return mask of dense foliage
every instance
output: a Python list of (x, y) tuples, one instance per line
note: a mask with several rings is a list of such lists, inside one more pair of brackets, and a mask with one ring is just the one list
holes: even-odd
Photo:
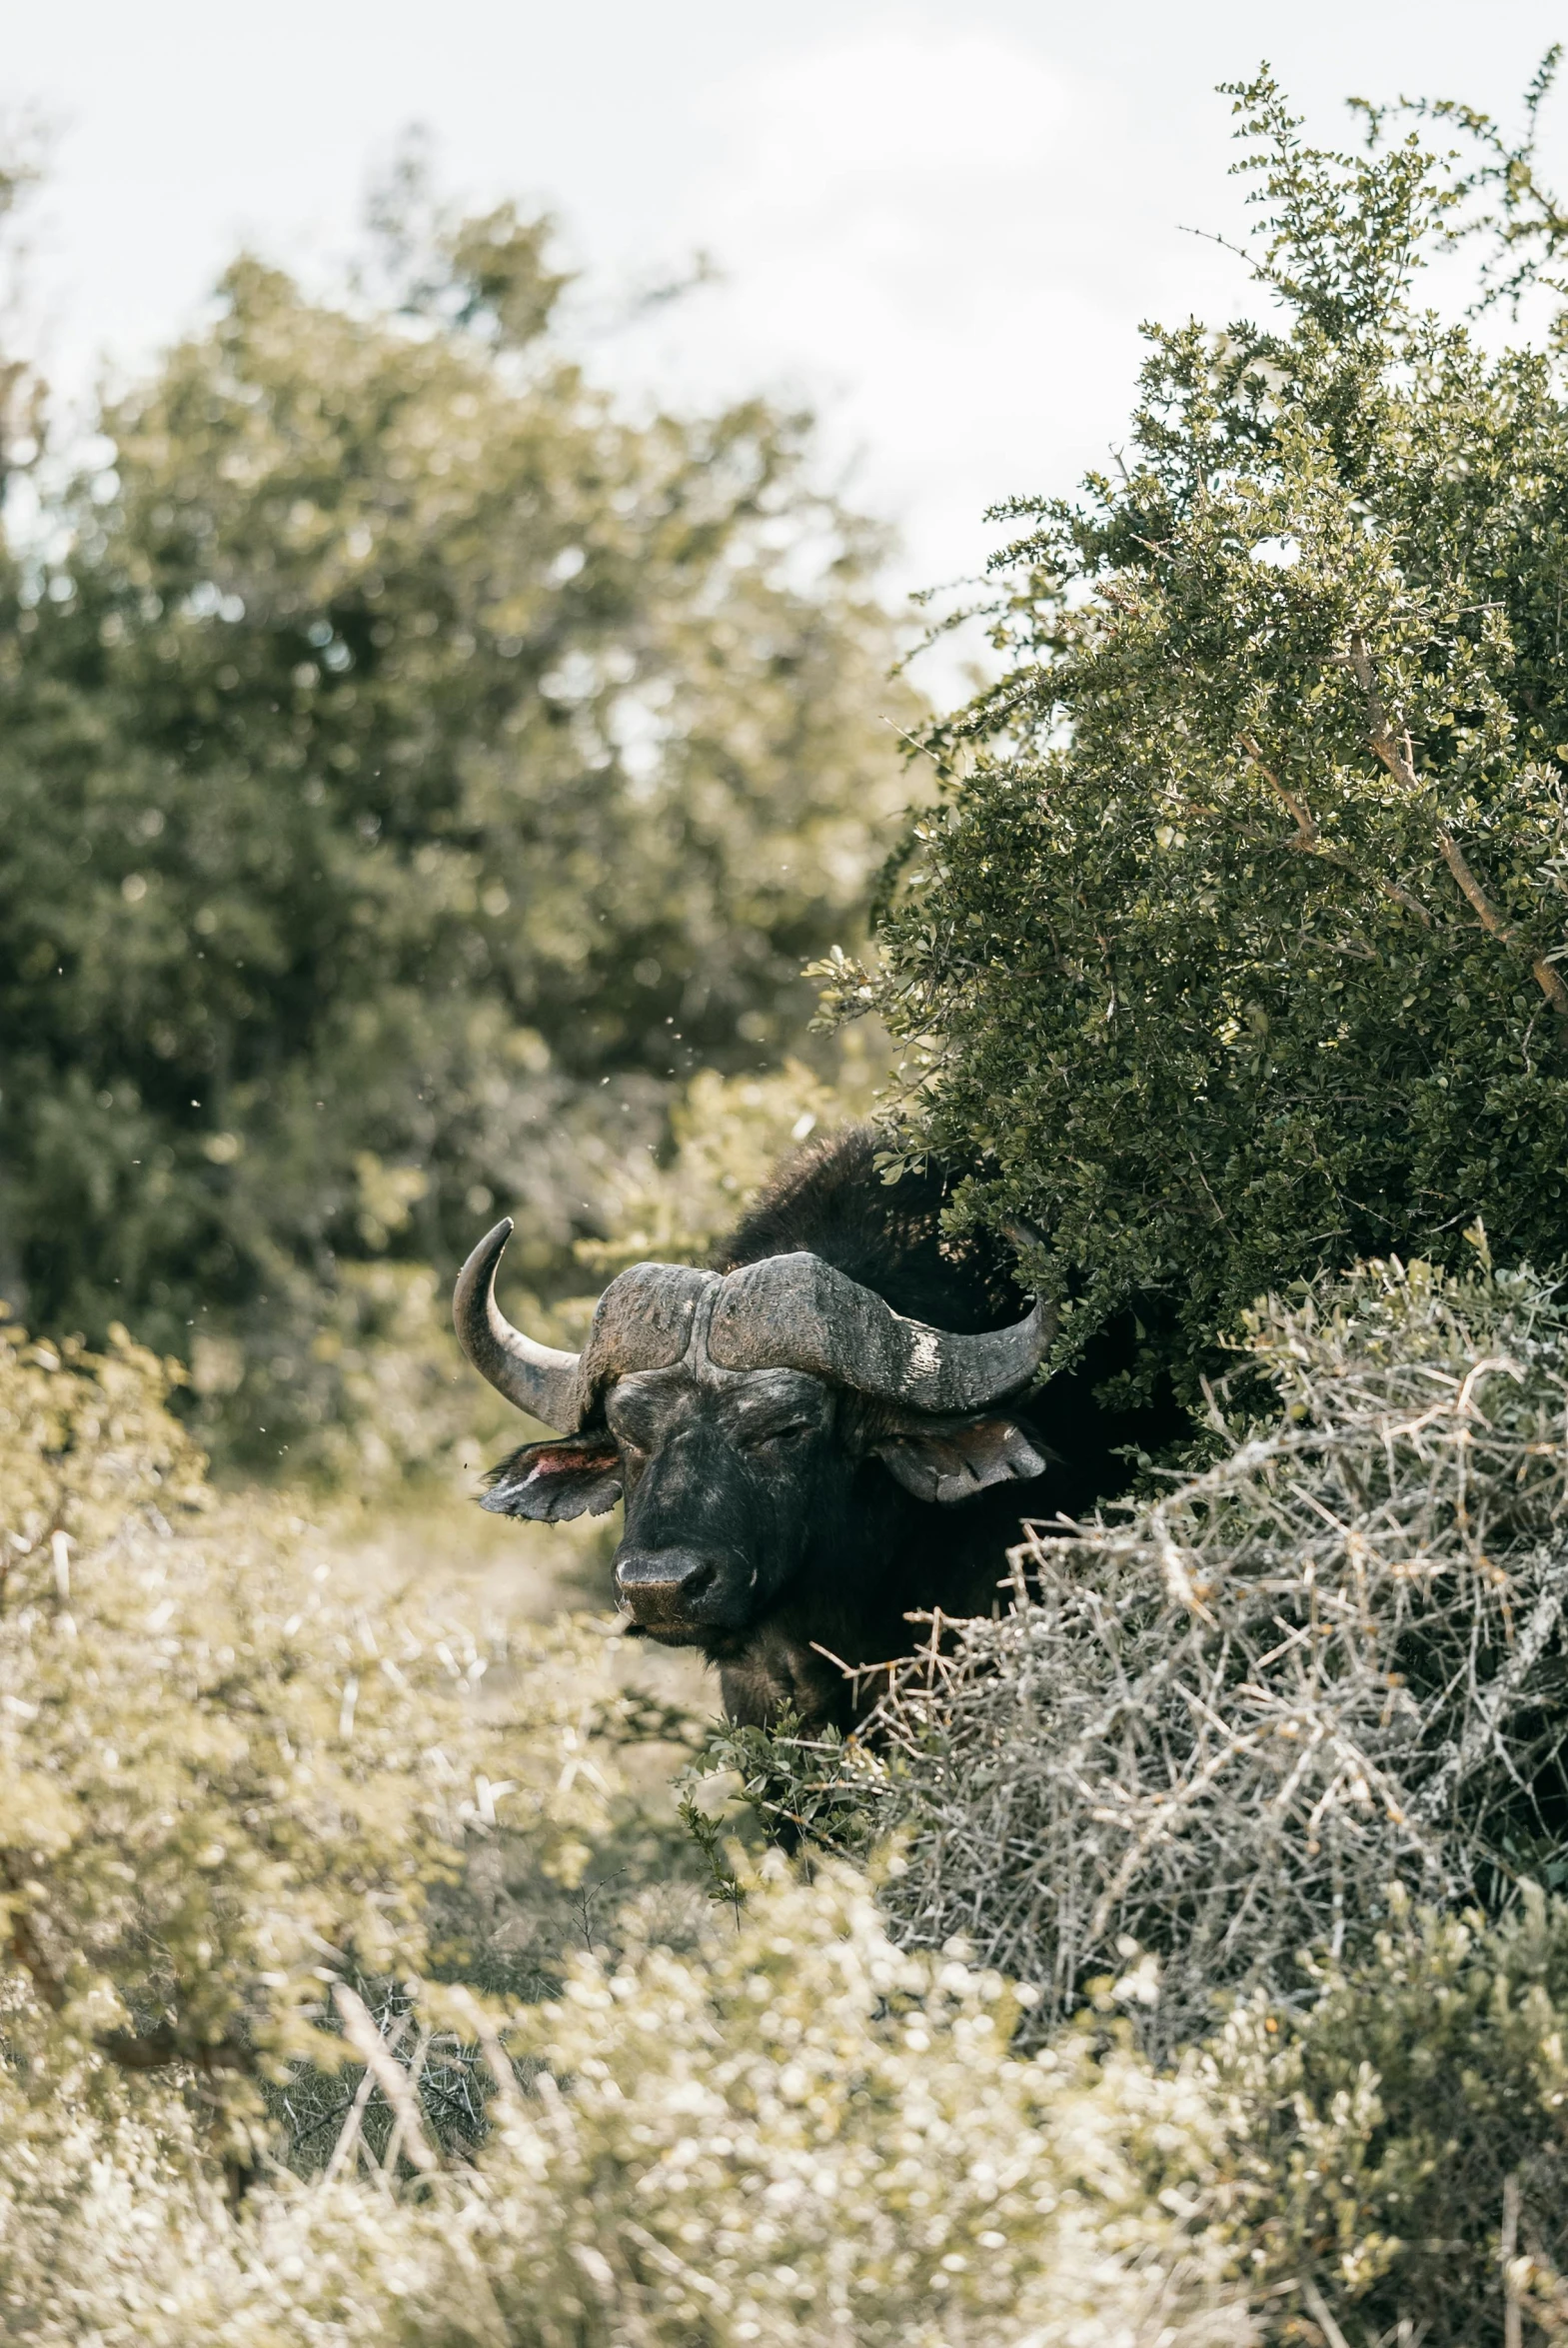
[(498, 1203), (520, 1216), (520, 1272), (549, 1289), (628, 1159), (662, 1140), (666, 1103), (692, 1069), (769, 1070), (806, 1025), (801, 962), (854, 922), (903, 789), (885, 713), (906, 701), (885, 679), (893, 640), (866, 587), (875, 536), (810, 487), (807, 424), (754, 402), (712, 416), (634, 415), (587, 378), (557, 313), (548, 222), (427, 218), (406, 188), (375, 298), (318, 299), (252, 258), (228, 271), (211, 321), (102, 414), (95, 458), (67, 478), (17, 430), (0, 599), (0, 1291), (36, 1325), (102, 1338), (112, 1318), (192, 1363), (230, 1457), (344, 1466), (332, 1429), (378, 1408), (354, 1383), (379, 1340), (410, 1348), (435, 1294)]
[(1501, 351), (1415, 302), (1419, 265), (1467, 229), (1484, 238), (1486, 284), (1525, 290), (1562, 249), (1565, 223), (1534, 180), (1532, 153), (1457, 108), (1446, 115), (1480, 142), (1474, 168), (1433, 158), (1376, 114), (1364, 155), (1312, 149), (1266, 75), (1236, 95), (1264, 226), (1251, 260), (1273, 310), (1261, 324), (1153, 329), (1130, 438), (1115, 472), (1090, 477), (1081, 503), (1023, 498), (1002, 512), (1027, 527), (996, 560), (998, 680), (928, 737), (944, 776), (945, 812), (918, 826), (876, 979), (840, 965), (828, 991), (839, 1009), (877, 1004), (925, 1083), (919, 1137), (980, 1172), (971, 1207), (1032, 1218), (1046, 1236), (1039, 1276), (1074, 1297), (1063, 1352), (1124, 1298), (1140, 1295), (1190, 1398), (1213, 1343), (1256, 1295), (1329, 1263), (1394, 1252), (1453, 1263), (1479, 1210), (1502, 1254), (1549, 1264), (1563, 1253), (1568, 1154), (1568, 988), (1561, 973), (1568, 866), (1568, 740), (1562, 580), (1568, 551), (1568, 425), (1558, 344)]

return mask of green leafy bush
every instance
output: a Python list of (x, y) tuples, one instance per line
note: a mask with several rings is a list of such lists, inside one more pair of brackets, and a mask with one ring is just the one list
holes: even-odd
[(1481, 235), (1483, 299), (1555, 280), (1565, 220), (1535, 179), (1533, 130), (1520, 146), (1462, 108), (1445, 110), (1476, 160), (1437, 159), (1374, 113), (1367, 152), (1342, 156), (1309, 145), (1267, 74), (1234, 93), (1262, 227), (1250, 258), (1268, 310), (1261, 323), (1151, 329), (1139, 403), (1119, 470), (1089, 477), (1081, 503), (1022, 497), (999, 512), (1021, 532), (994, 560), (997, 682), (927, 735), (946, 806), (914, 829), (901, 893), (882, 926), (880, 972), (827, 966), (830, 1007), (880, 1010), (920, 1086), (915, 1142), (977, 1172), (966, 1210), (1041, 1228), (1034, 1274), (1066, 1298), (1061, 1358), (1129, 1296), (1154, 1334), (1144, 1369), (1170, 1363), (1187, 1398), (1254, 1296), (1328, 1264), (1393, 1253), (1453, 1265), (1478, 1211), (1512, 1260), (1562, 1255), (1568, 1174), (1568, 987), (1561, 972), (1568, 851), (1568, 718), (1561, 628), (1568, 457), (1560, 341), (1500, 351), (1417, 303), (1418, 270), (1466, 227)]
[[(1533, 2339), (1568, 2337), (1568, 2140), (1564, 2026), (1568, 2018), (1568, 1906), (1531, 1892), (1509, 1922), (1483, 1929), (1477, 1917), (1421, 1915), (1396, 1895), (1387, 1927), (1353, 1964), (1323, 1958), (1306, 1968), (1307, 2009), (1295, 2015), (1258, 1999), (1241, 2010), (1188, 2069), (1193, 2087), (1232, 2122), (1228, 2149), (1205, 2185), (1266, 2339), (1347, 2339), (1357, 2344), (1408, 2337), (1446, 2348), (1514, 2341), (1523, 2318)], [(1151, 2190), (1169, 2192), (1172, 2184), (1154, 2162), (1144, 2171)]]

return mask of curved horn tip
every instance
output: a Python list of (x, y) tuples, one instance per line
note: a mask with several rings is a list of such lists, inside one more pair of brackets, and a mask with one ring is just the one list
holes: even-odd
[(463, 1318), (478, 1288), (493, 1288), (495, 1269), (515, 1227), (512, 1216), (504, 1216), (471, 1249), (461, 1265), (453, 1290), (453, 1307), (460, 1337), (463, 1333)]
[(453, 1298), (454, 1322), (460, 1345), (474, 1367), (510, 1401), (558, 1430), (570, 1430), (579, 1423), (578, 1354), (543, 1345), (509, 1323), (494, 1298), (496, 1268), (514, 1227), (513, 1218), (505, 1215), (473, 1249), (458, 1275)]
[(882, 1296), (804, 1249), (739, 1267), (723, 1281), (708, 1339), (711, 1354), (721, 1367), (794, 1366), (876, 1396), (935, 1412), (981, 1408), (1028, 1385), (1053, 1337), (1058, 1308), (1037, 1297), (1025, 1317), (1003, 1329), (965, 1333), (947, 1331), (897, 1314)]

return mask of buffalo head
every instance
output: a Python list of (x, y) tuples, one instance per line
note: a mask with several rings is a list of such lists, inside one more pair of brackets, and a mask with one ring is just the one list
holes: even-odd
[(456, 1283), (456, 1330), (470, 1360), (507, 1398), (562, 1434), (521, 1448), (496, 1471), (484, 1505), (499, 1512), (552, 1520), (605, 1511), (625, 1495), (625, 1528), (614, 1566), (618, 1594), (641, 1629), (671, 1644), (700, 1644), (716, 1657), (733, 1648), (786, 1591), (807, 1552), (830, 1553), (856, 1477), (875, 1461), (909, 1493), (936, 1504), (961, 1500), (993, 1483), (1039, 1475), (1045, 1463), (1025, 1432), (997, 1406), (1029, 1383), (1051, 1339), (1055, 1315), (1041, 1303), (1015, 1325), (977, 1333), (948, 1332), (897, 1314), (881, 1297), (809, 1251), (770, 1255), (726, 1273), (648, 1262), (624, 1270), (602, 1294), (582, 1353), (547, 1348), (508, 1323), (494, 1298), (495, 1272), (513, 1225), (505, 1219), (475, 1249)]

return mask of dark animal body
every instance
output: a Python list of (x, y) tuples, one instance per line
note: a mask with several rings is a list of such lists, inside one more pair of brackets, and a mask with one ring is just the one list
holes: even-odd
[(940, 1237), (948, 1184), (936, 1173), (885, 1183), (873, 1166), (873, 1136), (855, 1129), (795, 1159), (717, 1251), (713, 1268), (637, 1265), (606, 1290), (583, 1355), (555, 1353), (509, 1327), (493, 1302), (494, 1268), (511, 1225), (499, 1225), (464, 1266), (455, 1306), (460, 1336), (477, 1367), (564, 1437), (523, 1447), (493, 1472), (486, 1507), (551, 1519), (627, 1504), (615, 1584), (639, 1631), (667, 1643), (696, 1645), (719, 1667), (725, 1708), (736, 1722), (851, 1726), (880, 1692), (876, 1665), (911, 1650), (910, 1612), (980, 1613), (993, 1609), (1020, 1518), (1079, 1514), (1126, 1484), (1128, 1446), (1156, 1450), (1185, 1423), (1170, 1402), (1113, 1410), (1095, 1400), (1095, 1387), (1132, 1364), (1137, 1328), (1130, 1314), (1101, 1334), (1078, 1365), (1025, 1395), (1054, 1327), (1054, 1313), (1021, 1297), (1001, 1245), (981, 1238), (954, 1249)]

